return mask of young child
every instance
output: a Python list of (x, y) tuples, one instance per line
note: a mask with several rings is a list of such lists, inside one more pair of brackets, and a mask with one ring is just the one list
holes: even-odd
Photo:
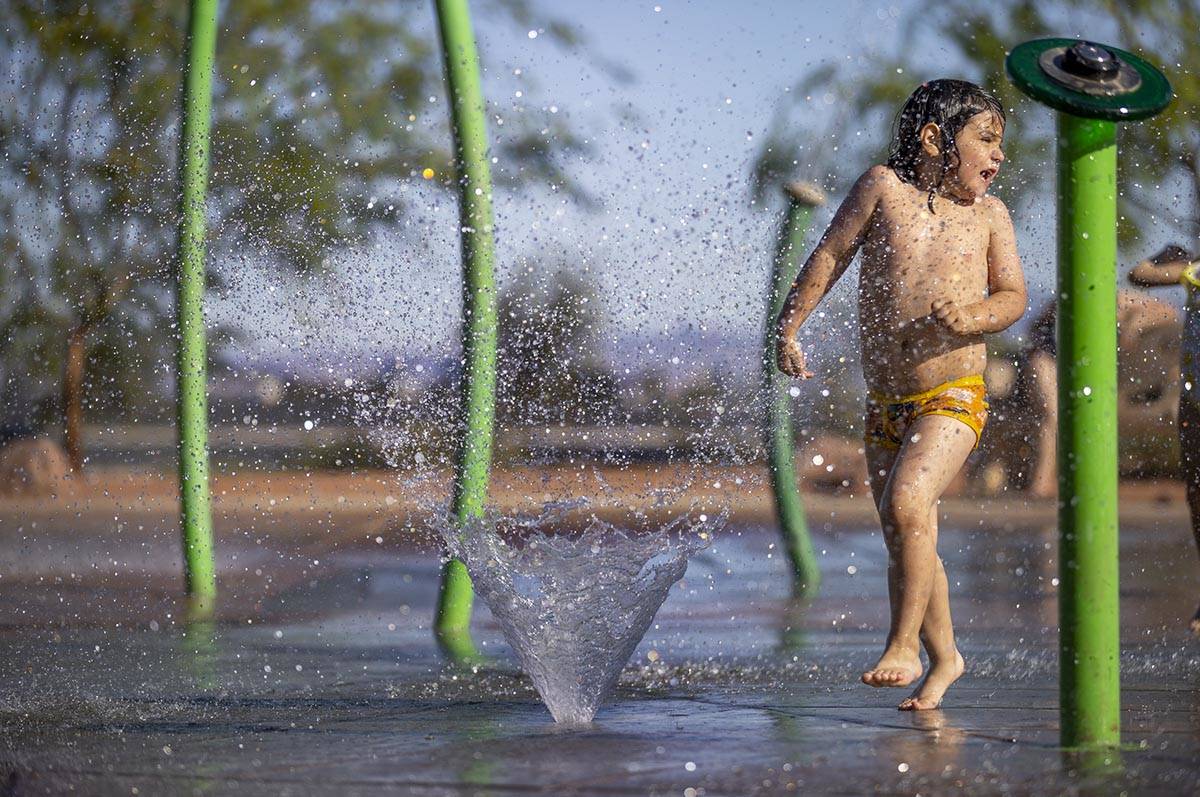
[[(1200, 385), (1197, 381), (1200, 377), (1200, 262), (1178, 246), (1168, 246), (1159, 253), (1135, 266), (1128, 275), (1132, 284), (1147, 287), (1183, 285), (1187, 291), (1183, 337), (1181, 349), (1181, 386), (1178, 415), (1178, 429), (1182, 468), (1191, 517), (1192, 530), (1197, 546), (1200, 551)], [(1195, 636), (1200, 637), (1200, 607), (1191, 619), (1190, 629)]]
[(897, 118), (887, 165), (873, 166), (858, 179), (794, 282), (778, 321), (778, 368), (792, 376), (811, 377), (795, 333), (846, 269), (857, 251), (862, 250), (858, 293), (863, 369), (867, 387), (865, 444), (870, 480), (889, 555), (888, 582), (892, 621), (882, 657), (861, 679), (871, 686), (903, 687), (919, 680), (923, 671), (919, 651), (922, 641), (929, 658), (929, 671), (900, 710), (934, 709), (965, 667), (952, 630), (946, 572), (936, 550), (938, 500), (977, 443), (988, 412), (982, 376), (987, 358), (983, 335), (1006, 329), (1025, 312), (1026, 293), (1011, 220), (1003, 203), (987, 194), (1003, 161), (1004, 111), (995, 98), (970, 82), (938, 79), (921, 85), (909, 98)]

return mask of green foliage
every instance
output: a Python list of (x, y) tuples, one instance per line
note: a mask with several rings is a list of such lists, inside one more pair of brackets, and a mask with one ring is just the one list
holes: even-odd
[[(0, 249), (7, 263), (0, 281), (0, 349), (6, 406), (29, 405), (33, 375), (54, 396), (66, 332), (83, 328), (91, 343), (99, 333), (141, 350), (137, 357), (105, 346), (89, 360), (89, 373), (103, 372), (115, 400), (136, 390), (168, 356), (172, 337), (166, 331), (178, 209), (176, 159), (187, 3), (155, 3), (144, 0), (9, 0), (0, 12), (0, 67), (7, 78), (0, 89), (0, 214), (10, 221), (0, 232)], [(430, 165), (452, 186), (454, 175), (432, 8), (428, 3), (390, 0), (240, 0), (221, 4), (214, 89), (209, 218), (209, 262), (270, 261), (291, 274), (321, 269), (331, 251), (391, 225), (405, 210), (404, 184)], [(547, 180), (568, 191), (576, 188), (557, 171), (557, 154), (584, 152), (584, 144), (564, 133), (562, 146), (538, 114), (526, 114), (493, 133), (517, 183)], [(485, 14), (529, 25), (530, 8), (523, 0), (485, 4)], [(557, 22), (546, 32), (556, 40), (574, 43), (575, 34)], [(209, 284), (222, 283), (216, 267)]]
[[(996, 94), (1010, 114), (1004, 145), (1009, 162), (998, 186), (1001, 197), (1013, 203), (1028, 195), (1053, 191), (1053, 126), (1032, 123), (1039, 117), (1049, 119), (1050, 111), (1023, 96), (1005, 77), (1004, 62), (1008, 49), (1026, 40), (1055, 35), (1087, 25), (1104, 27), (1087, 34), (1140, 55), (1163, 68), (1177, 95), (1167, 111), (1151, 120), (1120, 126), (1121, 241), (1128, 245), (1159, 224), (1190, 241), (1200, 232), (1200, 143), (1194, 112), (1200, 97), (1200, 48), (1195, 47), (1195, 31), (1200, 30), (1200, 0), (1170, 2), (1111, 0), (1059, 0), (982, 4), (968, 0), (923, 0), (912, 7), (902, 25), (904, 46), (895, 57), (863, 65), (850, 62), (817, 70), (789, 92), (792, 103), (781, 108), (758, 158), (754, 178), (758, 197), (768, 196), (771, 184), (797, 176), (796, 170), (806, 170), (805, 177), (845, 185), (870, 164), (884, 159), (893, 118), (914, 86), (924, 80), (952, 76), (973, 80)], [(947, 48), (968, 67), (966, 74), (949, 74), (944, 57), (929, 58), (929, 44)], [(1162, 186), (1181, 178), (1190, 196), (1186, 210), (1177, 196), (1164, 196)]]

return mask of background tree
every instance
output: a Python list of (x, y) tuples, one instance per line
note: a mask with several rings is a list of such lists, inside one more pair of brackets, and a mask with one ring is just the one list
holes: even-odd
[(565, 267), (555, 270), (529, 269), (501, 295), (499, 305), (499, 362), (496, 412), (501, 423), (527, 425), (551, 423), (589, 424), (611, 421), (618, 404), (618, 388), (610, 367), (604, 360), (599, 342), (604, 315), (595, 287), (582, 275)]
[[(1053, 129), (1047, 111), (1018, 92), (1004, 74), (1004, 58), (1013, 46), (1033, 37), (1086, 35), (1130, 50), (1165, 68), (1177, 96), (1167, 111), (1153, 119), (1120, 127), (1120, 237), (1128, 245), (1154, 226), (1161, 226), (1193, 249), (1200, 234), (1200, 134), (1194, 113), (1200, 97), (1200, 49), (1195, 47), (1195, 32), (1200, 29), (1200, 0), (1051, 0), (982, 4), (965, 0), (919, 0), (900, 21), (902, 50), (861, 64), (853, 61), (817, 68), (793, 87), (778, 111), (755, 165), (753, 177), (757, 197), (771, 197), (777, 183), (795, 176), (797, 168), (832, 187), (843, 188), (869, 164), (884, 159), (893, 117), (915, 85), (925, 80), (951, 76), (973, 80), (996, 94), (1011, 112), (1004, 144), (1010, 161), (997, 192), (1011, 204), (1032, 193), (1053, 192)], [(940, 55), (946, 48), (953, 54), (950, 62)]]
[[(0, 66), (7, 79), (0, 87), (0, 212), (9, 222), (0, 232), (5, 267), (0, 288), (0, 400), (26, 414), (37, 401), (62, 413), (65, 445), (74, 468), (84, 464), (80, 434), (90, 386), (125, 386), (116, 395), (136, 395), (159, 374), (171, 341), (167, 328), (177, 211), (175, 156), (186, 5), (123, 0), (101, 3), (66, 0), (8, 0), (0, 13)], [(439, 62), (431, 34), (428, 3), (366, 0), (330, 4), (311, 0), (241, 0), (222, 5), (215, 75), (210, 200), (210, 262), (260, 260), (294, 273), (321, 269), (330, 250), (391, 224), (406, 209), (400, 184), (431, 166), (445, 185), (454, 181), (443, 103)], [(526, 113), (498, 133), (499, 178), (514, 181), (543, 180), (574, 189), (557, 165), (561, 153), (584, 149), (579, 140), (551, 120)], [(492, 3), (489, 12), (529, 25), (530, 7), (520, 0)], [(567, 44), (575, 41), (568, 27), (551, 21), (546, 32)]]

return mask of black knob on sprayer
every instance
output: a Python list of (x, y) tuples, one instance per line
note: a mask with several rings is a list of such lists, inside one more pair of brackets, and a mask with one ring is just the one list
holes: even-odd
[(1078, 41), (1063, 54), (1061, 65), (1062, 69), (1070, 74), (1095, 80), (1113, 79), (1120, 72), (1121, 62), (1113, 52), (1101, 45), (1086, 41)]
[(1136, 55), (1116, 48), (1081, 39), (1046, 39), (1021, 45), (1006, 62), (1014, 79), (1025, 91), (1052, 106), (1080, 115), (1116, 119), (1138, 119), (1145, 105), (1158, 110), (1147, 111), (1151, 115), (1164, 107), (1170, 96), (1169, 86), (1164, 77)]

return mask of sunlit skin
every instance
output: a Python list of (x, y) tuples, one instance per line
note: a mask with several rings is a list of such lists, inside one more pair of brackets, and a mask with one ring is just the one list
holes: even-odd
[[(987, 361), (983, 334), (998, 332), (1012, 325), (1025, 311), (1026, 292), (1011, 220), (1002, 202), (986, 195), (1004, 160), (1001, 121), (987, 111), (972, 116), (957, 134), (957, 159), (943, 176), (941, 131), (932, 123), (920, 128), (921, 154), (916, 185), (905, 183), (887, 166), (874, 166), (858, 179), (793, 285), (778, 320), (778, 365), (786, 374), (812, 377), (795, 334), (860, 251), (859, 310), (864, 376), (868, 389), (896, 397), (921, 392), (955, 379), (983, 373)], [(965, 670), (952, 629), (946, 573), (936, 550), (938, 501), (977, 441), (972, 429), (953, 417), (922, 416), (908, 428), (899, 451), (868, 443), (866, 449), (871, 485), (889, 553), (888, 581), (892, 621), (885, 648), (877, 664), (861, 676), (868, 685), (902, 687), (918, 681), (924, 673), (919, 650), (923, 642), (931, 666), (910, 697), (899, 704), (902, 711), (938, 708), (947, 689)], [(933, 197), (933, 213), (929, 207), (929, 191), (940, 182)]]
[[(1187, 400), (1181, 393), (1178, 416), (1178, 433), (1180, 442), (1181, 462), (1190, 512), (1192, 530), (1197, 547), (1200, 553), (1200, 408), (1195, 401)], [(1144, 287), (1179, 287), (1184, 271), (1192, 264), (1185, 260), (1170, 260), (1156, 263), (1157, 257), (1140, 262), (1128, 274), (1131, 283)], [(1200, 607), (1198, 607), (1190, 622), (1190, 631), (1200, 639)]]

